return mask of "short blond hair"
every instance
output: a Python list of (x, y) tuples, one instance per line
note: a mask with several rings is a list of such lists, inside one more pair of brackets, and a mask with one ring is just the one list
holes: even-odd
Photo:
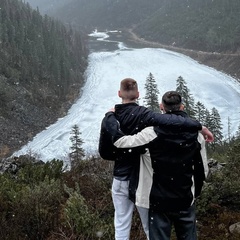
[(139, 95), (138, 90), (138, 86), (136, 80), (135, 80), (131, 78), (126, 78), (122, 80), (120, 84), (120, 90), (121, 96), (123, 99), (132, 101), (137, 99)]

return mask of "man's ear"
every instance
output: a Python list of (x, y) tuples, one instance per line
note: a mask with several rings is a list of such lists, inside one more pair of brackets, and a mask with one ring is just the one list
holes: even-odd
[(137, 93), (137, 95), (136, 99), (138, 99), (140, 95), (138, 91)]
[(182, 103), (180, 106), (180, 110), (184, 110), (184, 105)]
[(122, 97), (120, 89), (118, 92), (118, 96), (121, 98)]
[(163, 111), (164, 111), (164, 108), (162, 103), (160, 103), (160, 110)]

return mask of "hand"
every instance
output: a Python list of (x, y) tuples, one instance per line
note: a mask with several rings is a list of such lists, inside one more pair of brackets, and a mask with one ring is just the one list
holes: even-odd
[(114, 107), (110, 109), (109, 108), (109, 112), (115, 112), (115, 108)]
[(201, 132), (204, 137), (205, 141), (208, 142), (213, 142), (214, 141), (214, 137), (212, 133), (208, 130), (209, 129), (204, 126), (202, 126), (202, 131)]

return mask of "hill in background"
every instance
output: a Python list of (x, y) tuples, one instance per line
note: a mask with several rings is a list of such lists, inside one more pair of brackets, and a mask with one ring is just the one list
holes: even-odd
[(60, 19), (64, 22), (80, 28), (91, 29), (97, 28), (101, 30), (117, 28), (132, 28), (141, 36), (148, 40), (157, 41), (164, 44), (179, 46), (187, 48), (205, 51), (230, 52), (235, 52), (239, 50), (240, 40), (239, 14), (240, 10), (240, 2), (237, 0), (223, 0), (219, 1), (207, 0), (195, 0), (191, 1), (185, 0), (180, 1), (176, 0), (151, 0), (147, 1), (143, 0), (73, 0), (69, 1), (63, 0), (56, 2), (56, 0), (47, 1), (33, 0), (27, 0), (35, 4), (34, 6), (38, 5), (42, 11)]
[(5, 156), (10, 154), (19, 147), (25, 144), (36, 134), (55, 121), (59, 116), (63, 116), (65, 111), (74, 100), (78, 94), (78, 90), (83, 84), (83, 76), (86, 66), (87, 51), (85, 47), (84, 37), (77, 32), (70, 28), (66, 28), (63, 24), (46, 16), (43, 17), (38, 10), (33, 10), (29, 5), (17, 0), (1, 0), (0, 5), (0, 44), (1, 48), (0, 53), (0, 136), (0, 156)]
[[(240, 2), (237, 0), (224, 0), (218, 1), (214, 0), (181, 0), (151, 0), (147, 1), (143, 0), (72, 0), (63, 6), (51, 4), (56, 0), (51, 0), (47, 3), (54, 6), (47, 13), (59, 19), (68, 25), (90, 32), (96, 28), (100, 31), (104, 31), (107, 29), (113, 29), (130, 30), (138, 35), (137, 41), (145, 40), (146, 46), (167, 48), (171, 50), (183, 53), (206, 65), (213, 67), (234, 77), (240, 79), (240, 68), (238, 67), (240, 63), (239, 49), (240, 45), (240, 31), (239, 22)], [(42, 2), (39, 0), (28, 0), (36, 2)]]

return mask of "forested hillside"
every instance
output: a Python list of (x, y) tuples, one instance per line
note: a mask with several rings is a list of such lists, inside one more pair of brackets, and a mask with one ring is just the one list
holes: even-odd
[[(145, 45), (168, 48), (183, 53), (206, 65), (213, 67), (234, 77), (240, 79), (240, 70), (239, 66), (240, 62), (239, 48), (240, 44), (240, 28), (239, 22), (240, 2), (237, 0), (184, 0), (180, 1), (176, 0), (151, 0), (147, 1), (143, 0), (104, 0), (100, 1), (94, 0), (72, 0), (62, 8), (53, 8), (48, 13), (66, 23), (70, 23), (78, 28), (81, 27), (85, 29), (89, 32), (96, 28), (101, 31), (102, 30), (118, 28), (123, 30), (130, 29), (139, 36), (138, 40), (145, 40), (158, 43), (163, 45)], [(50, 0), (49, 4), (53, 2), (55, 0)]]
[(240, 27), (239, 22), (240, 2), (237, 0), (191, 0), (193, 1), (184, 0), (180, 1), (176, 0), (167, 0), (164, 4), (154, 15), (139, 24), (135, 29), (136, 32), (140, 34), (144, 38), (160, 42), (164, 44), (179, 46), (187, 48), (205, 51), (230, 52), (235, 52), (240, 50)]
[(54, 121), (63, 114), (64, 110), (75, 98), (74, 94), (78, 94), (77, 90), (83, 85), (83, 75), (86, 65), (87, 52), (84, 43), (84, 38), (78, 33), (71, 29), (67, 29), (63, 24), (46, 16), (42, 17), (37, 10), (32, 10), (29, 5), (17, 0), (1, 0), (0, 5), (0, 94), (0, 126), (1, 132), (0, 151), (1, 155), (7, 155), (15, 148), (21, 146), (35, 134)]
[[(48, 13), (66, 22), (73, 24), (79, 27), (84, 27), (88, 29), (98, 28), (103, 30), (111, 28), (132, 28), (145, 39), (157, 41), (165, 44), (178, 46), (205, 51), (235, 52), (239, 50), (240, 40), (239, 14), (240, 10), (240, 2), (237, 0), (184, 0), (180, 1), (176, 0), (151, 0), (147, 1), (141, 0), (82, 0), (71, 0), (61, 8), (55, 2), (55, 0), (50, 0), (48, 5), (57, 6)], [(43, 5), (37, 0), (29, 0), (35, 4)]]

